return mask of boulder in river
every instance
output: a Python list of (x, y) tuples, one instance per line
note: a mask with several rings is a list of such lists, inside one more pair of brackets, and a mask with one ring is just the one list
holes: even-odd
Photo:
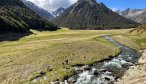
[(99, 75), (99, 71), (97, 70), (96, 70), (92, 73), (96, 76), (98, 76)]
[(82, 68), (82, 70), (90, 70), (91, 69), (89, 65), (84, 65)]
[(74, 84), (76, 81), (78, 77), (77, 75), (74, 76), (68, 79), (68, 83), (70, 84)]

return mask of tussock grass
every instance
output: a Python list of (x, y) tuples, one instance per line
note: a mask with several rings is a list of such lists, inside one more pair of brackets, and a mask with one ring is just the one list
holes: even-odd
[[(51, 81), (59, 79), (60, 81), (68, 76), (69, 76), (74, 74), (74, 70), (72, 69), (72, 65), (83, 64), (91, 64), (95, 62), (96, 61), (108, 58), (108, 56), (114, 56), (119, 53), (119, 48), (115, 46), (109, 42), (101, 38), (100, 36), (107, 35), (117, 35), (121, 34), (123, 35), (129, 31), (130, 30), (98, 30), (69, 30), (65, 28), (62, 29), (57, 31), (48, 32), (50, 31), (45, 31), (39, 32), (41, 31), (30, 30), (35, 33), (15, 41), (5, 41), (0, 43), (0, 83), (9, 84), (11, 84), (31, 83), (30, 81), (31, 79), (36, 77), (41, 71), (45, 72), (45, 73), (47, 80), (41, 79), (40, 82), (43, 83), (47, 83)], [(47, 66), (51, 66), (53, 68), (52, 71), (47, 71)], [(66, 60), (68, 60), (68, 62), (66, 65)]]
[(121, 35), (113, 36), (113, 38), (121, 43), (130, 47), (136, 50), (141, 50), (146, 49), (146, 33), (144, 30), (142, 34), (141, 32), (140, 34), (136, 32), (130, 33), (124, 34), (126, 35)]

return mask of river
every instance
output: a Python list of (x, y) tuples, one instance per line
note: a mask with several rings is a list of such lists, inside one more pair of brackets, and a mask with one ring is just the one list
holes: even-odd
[(122, 77), (122, 75), (126, 72), (124, 71), (128, 70), (129, 66), (134, 66), (135, 62), (136, 64), (139, 58), (140, 58), (140, 54), (139, 52), (124, 45), (116, 41), (110, 37), (108, 36), (103, 36), (101, 37), (107, 40), (117, 46), (120, 47), (121, 51), (121, 53), (117, 56), (113, 58), (106, 60), (104, 60), (100, 62), (98, 62), (89, 67), (89, 66), (85, 65), (87, 66), (76, 66), (75, 68), (78, 73), (78, 74), (68, 79), (68, 83), (71, 84), (114, 84), (115, 80), (116, 82), (118, 78)]

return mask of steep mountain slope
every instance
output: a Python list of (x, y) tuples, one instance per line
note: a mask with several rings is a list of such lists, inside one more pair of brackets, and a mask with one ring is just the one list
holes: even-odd
[(54, 30), (58, 29), (58, 27), (50, 22), (47, 21), (43, 19), (39, 16), (30, 10), (19, 0), (0, 0), (0, 32), (28, 32), (30, 28), (34, 29), (49, 30)]
[(56, 23), (60, 26), (64, 27), (68, 27), (72, 29), (115, 29), (122, 28), (133, 27), (137, 25), (137, 23), (131, 20), (127, 19), (123, 17), (122, 17), (108, 8), (102, 3), (97, 3), (96, 0), (78, 0), (77, 3), (73, 4), (72, 6), (67, 9), (66, 10), (65, 12), (58, 17), (52, 20), (52, 22)]
[(117, 10), (116, 12), (122, 16), (126, 17), (127, 18), (135, 21), (139, 23), (146, 23), (146, 9), (131, 9), (129, 8), (125, 10)]
[(62, 14), (66, 9), (62, 7), (60, 8), (59, 8), (55, 11), (52, 12), (52, 16), (56, 17)]
[(23, 3), (30, 9), (35, 12), (42, 17), (48, 20), (52, 19), (53, 17), (49, 12), (39, 7), (33, 3), (29, 1), (25, 0), (23, 0)]

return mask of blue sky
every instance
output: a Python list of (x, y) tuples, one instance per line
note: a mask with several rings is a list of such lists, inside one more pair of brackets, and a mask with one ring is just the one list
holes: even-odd
[(141, 9), (146, 8), (146, 0), (97, 0), (97, 2), (102, 2), (108, 7), (112, 9), (123, 9), (121, 10), (129, 8), (136, 9), (134, 8), (139, 9)]
[[(102, 2), (108, 7), (113, 10), (119, 10), (117, 9), (123, 10), (129, 8), (136, 9), (134, 8), (139, 9), (141, 9), (146, 8), (146, 0), (97, 0), (97, 2)], [(73, 4), (74, 3), (78, 1), (79, 0), (28, 0), (34, 2), (35, 4), (45, 9), (46, 10), (50, 11), (54, 11), (59, 8), (62, 7), (66, 8)]]

